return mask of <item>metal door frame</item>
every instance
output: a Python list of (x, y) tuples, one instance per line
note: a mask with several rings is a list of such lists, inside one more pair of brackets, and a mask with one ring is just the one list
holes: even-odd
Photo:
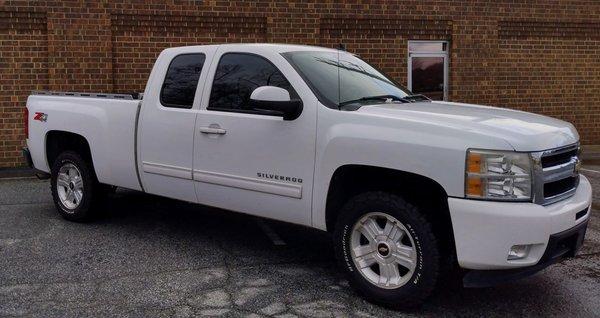
[(407, 88), (412, 92), (412, 57), (439, 57), (443, 58), (444, 63), (443, 86), (443, 100), (446, 101), (448, 100), (448, 92), (449, 70), (449, 57), (448, 50), (444, 51), (426, 52), (427, 51), (419, 52), (410, 52), (410, 42), (415, 42), (438, 43), (446, 43), (446, 47), (450, 47), (448, 41), (408, 41), (408, 55), (407, 59), (408, 71), (408, 82)]

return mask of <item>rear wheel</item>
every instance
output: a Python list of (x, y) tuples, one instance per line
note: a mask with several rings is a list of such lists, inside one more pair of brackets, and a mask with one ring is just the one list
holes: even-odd
[(383, 192), (367, 192), (352, 198), (342, 209), (338, 218), (334, 235), (336, 254), (352, 286), (367, 299), (373, 302), (395, 308), (406, 309), (420, 305), (432, 292), (437, 282), (439, 269), (439, 251), (430, 223), (420, 214), (419, 210), (398, 196)]
[(99, 207), (104, 196), (101, 185), (97, 181), (91, 165), (77, 153), (72, 151), (65, 151), (58, 156), (53, 165), (51, 171), (51, 190), (55, 206), (63, 218), (73, 221), (81, 222), (88, 221), (94, 216)]

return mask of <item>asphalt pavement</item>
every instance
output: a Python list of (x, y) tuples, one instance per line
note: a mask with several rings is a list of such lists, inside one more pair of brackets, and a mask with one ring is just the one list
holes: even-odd
[(104, 317), (190, 317), (194, 316), (259, 317), (321, 317), (484, 316), (488, 317), (527, 316), (600, 317), (600, 166), (586, 166), (584, 172), (594, 183), (594, 206), (584, 248), (577, 257), (551, 267), (535, 276), (494, 288), (466, 289), (449, 285), (442, 286), (422, 308), (408, 313), (391, 311), (366, 302), (354, 293), (336, 267), (329, 234), (306, 228), (167, 199), (127, 190), (119, 190), (111, 198), (103, 217), (90, 224), (71, 223), (59, 217), (52, 204), (48, 181), (33, 179), (0, 180), (0, 316), (57, 317), (91, 316)]

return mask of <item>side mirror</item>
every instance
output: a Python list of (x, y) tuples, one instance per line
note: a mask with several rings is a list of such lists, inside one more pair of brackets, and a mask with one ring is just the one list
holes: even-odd
[(290, 97), (289, 92), (285, 89), (273, 86), (262, 86), (257, 88), (251, 93), (249, 105), (252, 109), (259, 111), (264, 111), (267, 113), (271, 113), (275, 115), (282, 116), (284, 120), (293, 120), (299, 117), (302, 111), (303, 107), (302, 101), (298, 99), (291, 100)]

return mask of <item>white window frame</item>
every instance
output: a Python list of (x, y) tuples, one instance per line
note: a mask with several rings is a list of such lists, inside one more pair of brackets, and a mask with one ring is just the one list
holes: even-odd
[[(410, 40), (407, 47), (408, 53), (408, 59), (407, 63), (408, 67), (408, 89), (412, 92), (412, 57), (442, 57), (444, 61), (444, 71), (443, 78), (444, 76), (443, 91), (443, 100), (448, 101), (449, 66), (449, 55), (448, 51), (449, 47), (449, 41), (440, 41), (418, 40)], [(410, 43), (440, 43), (445, 44), (446, 50), (444, 51), (420, 51), (412, 52), (410, 49)]]

